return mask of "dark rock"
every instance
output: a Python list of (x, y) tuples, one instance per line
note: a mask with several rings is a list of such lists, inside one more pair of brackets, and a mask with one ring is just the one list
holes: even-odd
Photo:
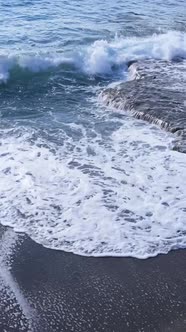
[(186, 99), (185, 95), (186, 89), (186, 62), (182, 61), (178, 62), (172, 62), (148, 60), (143, 62), (133, 63), (129, 65), (129, 80), (115, 87), (106, 89), (102, 92), (103, 100), (107, 105), (111, 104), (115, 107), (126, 111), (130, 111), (136, 118), (145, 120), (158, 125), (163, 128), (171, 132), (176, 134), (175, 146), (174, 149), (181, 152), (186, 152)]

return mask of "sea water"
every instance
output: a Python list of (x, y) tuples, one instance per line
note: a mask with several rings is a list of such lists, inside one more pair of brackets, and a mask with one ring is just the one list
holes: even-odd
[(156, 126), (134, 119), (127, 112), (104, 106), (99, 95), (105, 87), (128, 79), (128, 62), (135, 60), (164, 60), (170, 62), (176, 58), (186, 59), (186, 3), (180, 0), (130, 1), (91, 1), (59, 0), (55, 1), (18, 0), (4, 1), (0, 0), (0, 19), (1, 27), (0, 52), (0, 222), (28, 235), (34, 240), (47, 247), (69, 251), (82, 255), (99, 256), (129, 256), (145, 258), (186, 246), (186, 155), (172, 150), (173, 135), (163, 131)]

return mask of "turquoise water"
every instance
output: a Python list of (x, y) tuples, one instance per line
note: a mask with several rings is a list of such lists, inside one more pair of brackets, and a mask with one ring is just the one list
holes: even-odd
[[(1, 183), (0, 196), (0, 222), (26, 232), (35, 240), (48, 247), (61, 249), (87, 255), (104, 255), (133, 256), (143, 258), (175, 248), (185, 246), (185, 239), (177, 233), (180, 228), (185, 231), (184, 221), (186, 196), (183, 182), (180, 178), (180, 173), (185, 178), (185, 156), (170, 150), (172, 136), (155, 127), (133, 119), (127, 114), (103, 106), (99, 93), (109, 84), (128, 79), (127, 63), (132, 60), (161, 59), (171, 62), (175, 57), (186, 58), (186, 24), (185, 20), (186, 6), (184, 1), (114, 1), (59, 1), (16, 1), (0, 1), (0, 22), (1, 26), (0, 51), (0, 120), (0, 179)], [(172, 207), (167, 208), (164, 201)], [(167, 194), (166, 187), (171, 187)]]

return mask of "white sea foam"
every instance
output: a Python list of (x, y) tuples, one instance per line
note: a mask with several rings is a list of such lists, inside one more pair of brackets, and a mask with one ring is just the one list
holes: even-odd
[(81, 70), (86, 74), (90, 75), (103, 74), (112, 74), (113, 68), (117, 67), (124, 71), (126, 69), (125, 64), (132, 60), (154, 59), (171, 60), (178, 57), (186, 59), (186, 34), (181, 32), (171, 31), (164, 34), (155, 34), (151, 36), (142, 38), (137, 38), (133, 37), (129, 38), (120, 38), (116, 37), (113, 41), (101, 40), (96, 41), (91, 45), (86, 48), (75, 51), (71, 54), (65, 55), (57, 54), (17, 55), (0, 55), (0, 82), (6, 82), (9, 78), (11, 70), (16, 67), (34, 72), (44, 71), (53, 68), (67, 64), (71, 64), (79, 70)]
[(162, 253), (166, 253), (173, 248), (181, 248), (186, 246), (186, 208), (186, 193), (185, 189), (186, 177), (186, 155), (168, 149), (173, 136), (161, 131), (157, 128), (131, 118), (120, 120), (120, 128), (114, 131), (112, 135), (105, 140), (95, 130), (94, 139), (88, 136), (88, 132), (83, 126), (71, 125), (73, 129), (81, 132), (81, 138), (78, 143), (67, 137), (63, 146), (59, 147), (39, 138), (34, 145), (30, 143), (31, 132), (22, 129), (22, 134), (14, 135), (8, 133), (4, 138), (0, 147), (0, 220), (3, 224), (11, 226), (16, 230), (25, 232), (38, 242), (48, 247), (60, 249), (84, 255), (103, 256), (107, 255), (118, 256), (130, 256), (144, 258)]
[(170, 61), (177, 57), (186, 58), (186, 34), (178, 32), (173, 32), (171, 31), (165, 34), (155, 35), (149, 37), (141, 38), (116, 38), (113, 42), (109, 42), (104, 40), (97, 41), (87, 49), (84, 65), (84, 70), (90, 74), (101, 73), (108, 73), (112, 71), (113, 66), (122, 66), (130, 61), (135, 60), (145, 60), (150, 59), (165, 60)]

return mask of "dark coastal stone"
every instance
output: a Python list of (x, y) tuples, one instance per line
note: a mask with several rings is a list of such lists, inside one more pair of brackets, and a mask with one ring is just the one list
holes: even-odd
[(174, 149), (186, 153), (186, 62), (182, 61), (176, 61), (172, 62), (148, 60), (144, 62), (135, 62), (129, 65), (129, 80), (114, 87), (105, 89), (102, 93), (103, 100), (108, 105), (110, 104), (117, 108), (131, 112), (136, 118), (145, 120), (158, 125), (163, 128), (171, 132), (176, 134), (176, 137)]

